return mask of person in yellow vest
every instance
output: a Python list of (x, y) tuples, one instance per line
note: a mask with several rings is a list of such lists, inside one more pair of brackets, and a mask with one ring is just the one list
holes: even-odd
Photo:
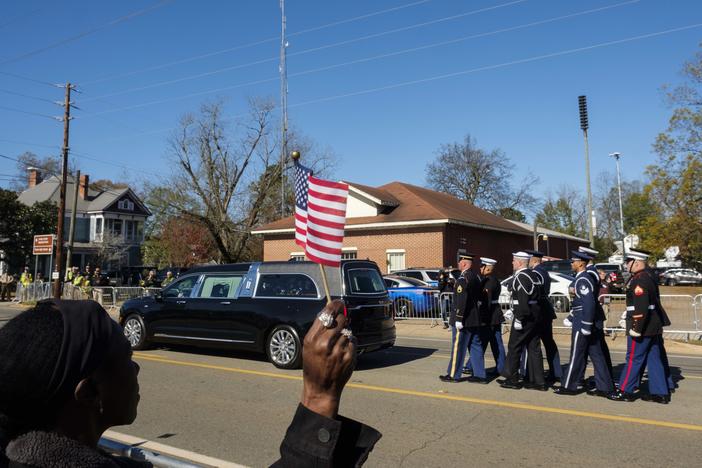
[(67, 272), (65, 278), (65, 282), (70, 283), (72, 283), (79, 271), (78, 267), (74, 266), (69, 270)]
[(171, 270), (167, 271), (165, 279), (162, 281), (161, 286), (163, 288), (164, 288), (173, 282), (175, 279), (172, 272), (170, 271)]
[(28, 287), (33, 281), (33, 278), (31, 273), (29, 271), (29, 267), (25, 266), (23, 271), (20, 277), (20, 282), (24, 288)]
[(77, 271), (74, 276), (72, 282), (73, 286), (79, 287), (82, 285), (84, 278), (83, 274), (79, 271)]
[(86, 295), (90, 296), (92, 292), (92, 289), (91, 280), (89, 276), (82, 276), (82, 281), (80, 285), (81, 292)]

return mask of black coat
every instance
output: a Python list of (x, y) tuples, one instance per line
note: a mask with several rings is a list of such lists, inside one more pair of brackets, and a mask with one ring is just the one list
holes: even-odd
[(482, 278), (481, 295), (481, 321), (483, 325), (497, 326), (502, 324), (504, 320), (504, 316), (499, 303), (499, 298), (501, 290), (501, 285), (495, 276), (492, 274)]
[(511, 287), (514, 317), (521, 321), (540, 321), (542, 318), (539, 304), (539, 300), (541, 292), (536, 275), (532, 270), (525, 268), (514, 274)]
[[(313, 412), (300, 404), (281, 444), (280, 449), (281, 458), (271, 466), (278, 467), (354, 467), (362, 465), (382, 435), (374, 429), (361, 423), (340, 416), (335, 419), (330, 419)], [(89, 447), (69, 438), (54, 433), (37, 431), (24, 434), (11, 441), (6, 448), (7, 460), (3, 461), (0, 455), (0, 467), (19, 468), (29, 468), (63, 466), (69, 466), (73, 468), (152, 468), (151, 463), (115, 456)]]
[(541, 316), (544, 321), (553, 320), (557, 318), (553, 305), (550, 299), (551, 278), (547, 270), (540, 264), (534, 267), (532, 271), (534, 275), (541, 282), (540, 288), (541, 292), (539, 298), (539, 304), (541, 308)]
[(669, 326), (671, 322), (661, 304), (658, 283), (654, 280), (655, 274), (647, 269), (634, 274), (630, 279), (626, 288), (626, 296), (627, 312), (626, 317), (627, 331), (633, 328), (636, 332), (640, 333), (644, 336), (662, 335), (664, 326)]
[(451, 314), (449, 322), (453, 327), (458, 320), (466, 327), (476, 327), (480, 326), (480, 316), (478, 307), (481, 291), (481, 283), (476, 273), (469, 269), (464, 271), (456, 282), (454, 293), (454, 300), (455, 306)]

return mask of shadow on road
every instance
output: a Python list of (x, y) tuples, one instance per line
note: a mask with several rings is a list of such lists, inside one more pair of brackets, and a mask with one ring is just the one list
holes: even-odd
[(370, 370), (375, 369), (384, 368), (407, 363), (428, 357), (439, 350), (435, 348), (425, 348), (406, 346), (393, 346), (391, 349), (379, 351), (361, 355), (357, 362), (356, 371)]

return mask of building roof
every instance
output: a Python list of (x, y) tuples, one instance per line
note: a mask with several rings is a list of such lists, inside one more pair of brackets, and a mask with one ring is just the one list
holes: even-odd
[[(548, 236), (565, 239), (577, 241), (585, 243), (589, 243), (589, 240), (557, 231), (546, 228), (537, 225), (537, 232), (540, 234), (547, 234)], [(525, 229), (533, 231), (533, 225), (512, 220), (507, 220), (510, 222)]]
[[(98, 212), (105, 211), (119, 199), (129, 194), (131, 199), (135, 200), (147, 215), (151, 214), (147, 207), (145, 207), (139, 198), (132, 192), (130, 188), (110, 189), (100, 191), (89, 188), (87, 200), (78, 196), (76, 208), (76, 212)], [(36, 203), (47, 201), (52, 201), (58, 204), (60, 200), (60, 190), (61, 180), (59, 176), (53, 175), (40, 183), (23, 191), (18, 197), (18, 200), (26, 205), (30, 206)], [(66, 194), (66, 211), (70, 212), (72, 208), (72, 202), (74, 195), (74, 190), (79, 186), (75, 182), (75, 176), (67, 175)], [(134, 213), (138, 215), (142, 213)]]
[(385, 190), (351, 182), (345, 181), (349, 186), (350, 191), (354, 191), (363, 195), (370, 199), (379, 205), (390, 206), (397, 206), (401, 203), (391, 193)]
[[(360, 191), (367, 194), (373, 193), (376, 199), (388, 198), (397, 203), (393, 209), (382, 212), (376, 216), (346, 218), (346, 229), (358, 229), (397, 226), (441, 224), (455, 224), (466, 225), (485, 229), (505, 231), (529, 236), (530, 231), (505, 219), (481, 209), (468, 202), (444, 193), (400, 182), (391, 183), (375, 188), (349, 183)], [(251, 233), (258, 234), (281, 232), (288, 232), (294, 229), (294, 217), (288, 217), (260, 227)]]

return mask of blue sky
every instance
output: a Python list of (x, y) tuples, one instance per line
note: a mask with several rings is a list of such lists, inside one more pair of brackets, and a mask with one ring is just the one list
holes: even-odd
[[(583, 142), (578, 120), (577, 95), (587, 94), (589, 103), (592, 174), (615, 169), (608, 152), (621, 151), (625, 179), (641, 178), (646, 165), (655, 160), (650, 146), (671, 115), (659, 89), (663, 84), (679, 82), (682, 63), (692, 57), (702, 39), (702, 1), (611, 0), (575, 1), (535, 0), (362, 0), (343, 2), (287, 0), (290, 122), (318, 143), (333, 148), (339, 159), (336, 177), (376, 186), (395, 180), (423, 185), (426, 165), (440, 144), (459, 141), (469, 132), (482, 148), (501, 148), (517, 166), (516, 178), (530, 171), (540, 176), (539, 197), (563, 184), (585, 189)], [(62, 124), (49, 118), (6, 110), (2, 106), (50, 116), (62, 113), (55, 104), (10, 93), (61, 101), (63, 90), (1, 73), (11, 73), (48, 83), (75, 82), (81, 91), (71, 126), (71, 145), (79, 168), (93, 178), (120, 178), (124, 171), (113, 164), (127, 164), (130, 179), (165, 173), (168, 135), (182, 114), (196, 110), (203, 102), (224, 98), (228, 116), (242, 114), (248, 96), (279, 97), (278, 66), (280, 15), (278, 0), (240, 1), (184, 1), (56, 2), (31, 0), (3, 3), (0, 12), (0, 84), (0, 154), (16, 156), (28, 149), (42, 155), (57, 154), (62, 140)], [(170, 66), (161, 65), (258, 42), (253, 45)], [(114, 20), (157, 4), (152, 10), (109, 26), (100, 27)], [(14, 173), (14, 162), (0, 159), (0, 174)], [(353, 61), (354, 63), (315, 73), (294, 74)], [(47, 47), (95, 28), (99, 30), (51, 48)], [(694, 25), (698, 26), (652, 37), (634, 38)], [(335, 26), (304, 32), (309, 29), (338, 22)]]

